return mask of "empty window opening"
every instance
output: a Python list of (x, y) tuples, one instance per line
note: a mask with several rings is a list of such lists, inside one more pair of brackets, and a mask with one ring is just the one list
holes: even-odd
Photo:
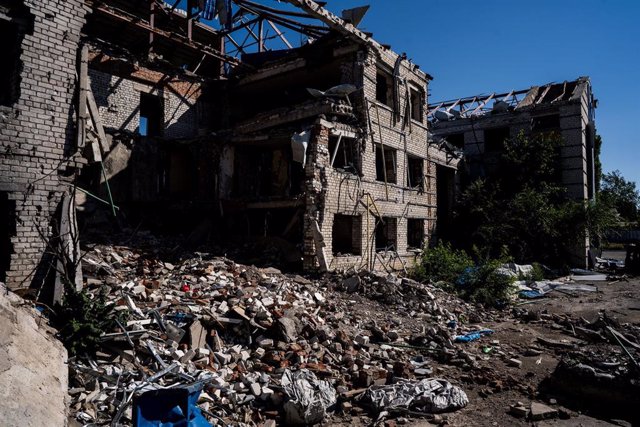
[(409, 218), (407, 221), (407, 249), (417, 249), (422, 248), (424, 241), (424, 219), (416, 218)]
[(397, 244), (397, 219), (390, 217), (382, 217), (376, 221), (375, 234), (375, 245), (376, 251), (396, 250)]
[(558, 131), (560, 128), (560, 118), (558, 114), (549, 115), (536, 117), (532, 118), (532, 132), (545, 132)]
[(169, 152), (168, 167), (168, 188), (170, 196), (179, 197), (187, 197), (191, 195), (196, 187), (195, 171), (193, 158), (187, 150), (176, 149)]
[(386, 105), (389, 105), (389, 79), (386, 73), (378, 71), (376, 77), (376, 100)]
[(334, 168), (343, 170), (358, 174), (359, 172), (359, 145), (356, 139), (343, 136), (330, 136), (329, 141), (329, 152), (331, 156), (331, 163)]
[(484, 143), (485, 153), (503, 151), (505, 142), (509, 139), (510, 135), (510, 129), (506, 127), (499, 128), (487, 129), (484, 132)]
[(15, 210), (15, 201), (9, 200), (7, 192), (0, 192), (0, 281), (6, 282), (6, 273), (10, 267), (11, 254), (13, 251), (13, 246), (11, 242), (11, 237), (16, 235)]
[(379, 144), (376, 147), (376, 180), (389, 183), (396, 183), (396, 173), (397, 169), (396, 154), (396, 150), (391, 148), (385, 147)]
[(3, 42), (3, 55), (4, 59), (0, 63), (0, 105), (9, 106), (15, 103), (19, 96), (20, 67), (21, 39), (20, 28), (13, 22), (0, 18), (0, 38)]
[(415, 156), (407, 155), (407, 186), (410, 188), (419, 189), (423, 189), (424, 177), (424, 163), (423, 159)]
[(361, 216), (336, 214), (333, 219), (332, 236), (332, 247), (333, 255), (361, 255)]
[(164, 103), (162, 97), (146, 93), (140, 93), (140, 112), (139, 133), (143, 136), (154, 137), (162, 135), (164, 124)]
[(411, 118), (417, 121), (422, 122), (423, 118), (423, 98), (422, 93), (418, 90), (414, 89), (410, 89), (411, 114)]
[(452, 230), (452, 225), (453, 211), (455, 192), (455, 169), (439, 165), (436, 165), (436, 181), (437, 213), (436, 232), (440, 238), (447, 238)]
[(449, 135), (445, 137), (446, 141), (454, 147), (460, 150), (464, 150), (464, 133), (459, 133), (455, 134)]

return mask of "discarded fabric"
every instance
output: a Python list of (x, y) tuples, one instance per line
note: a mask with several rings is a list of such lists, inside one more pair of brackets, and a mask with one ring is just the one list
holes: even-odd
[(426, 413), (437, 413), (457, 410), (466, 406), (469, 402), (467, 395), (463, 390), (442, 379), (424, 379), (420, 381), (403, 379), (395, 384), (379, 386), (371, 386), (366, 392), (363, 399), (378, 411), (396, 408), (403, 408)]

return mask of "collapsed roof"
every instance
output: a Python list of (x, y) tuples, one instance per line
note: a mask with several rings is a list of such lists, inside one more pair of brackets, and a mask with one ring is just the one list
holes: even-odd
[(543, 105), (555, 105), (566, 102), (578, 101), (585, 93), (591, 103), (591, 85), (588, 77), (580, 77), (573, 81), (565, 81), (561, 83), (550, 83), (540, 86), (533, 86), (528, 89), (518, 90), (502, 93), (494, 93), (463, 98), (448, 101), (432, 103), (428, 106), (428, 118), (432, 123), (484, 116), (483, 115), (528, 109)]

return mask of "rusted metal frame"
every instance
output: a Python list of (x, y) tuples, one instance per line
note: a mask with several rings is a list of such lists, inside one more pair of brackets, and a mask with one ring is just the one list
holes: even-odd
[(478, 96), (474, 96), (471, 100), (467, 101), (468, 102), (461, 101), (461, 106), (460, 111), (461, 115), (466, 114), (466, 112), (470, 110), (471, 108), (472, 107), (466, 108), (467, 104), (469, 104), (471, 105), (477, 102), (478, 102)]
[(473, 115), (484, 107), (489, 101), (495, 97), (495, 93), (492, 93), (492, 94), (481, 102), (470, 114)]
[(311, 19), (317, 19), (307, 13), (281, 10), (265, 6), (251, 1), (245, 0), (232, 0), (240, 6), (243, 5), (247, 5), (256, 9), (260, 9), (261, 11), (275, 14), (279, 15), (297, 17)]
[(246, 64), (244, 64), (236, 58), (220, 53), (209, 47), (193, 40), (189, 41), (183, 36), (174, 33), (161, 30), (156, 27), (152, 28), (146, 23), (135, 17), (131, 16), (125, 12), (118, 9), (102, 6), (94, 7), (94, 10), (114, 18), (131, 24), (145, 30), (154, 32), (158, 36), (164, 37), (170, 40), (174, 40), (217, 59), (227, 63), (233, 66), (239, 66), (250, 67)]
[[(155, 0), (150, 1), (150, 10), (149, 25), (151, 29), (155, 29), (155, 14), (156, 4)], [(149, 31), (149, 43), (148, 52), (150, 55), (153, 51), (154, 41), (155, 35), (153, 31)]]
[(329, 30), (325, 27), (319, 26), (300, 23), (300, 22), (279, 16), (279, 15), (263, 11), (257, 10), (242, 4), (240, 7), (250, 13), (257, 16), (268, 19), (282, 26), (293, 30), (303, 34), (315, 37), (319, 37)]
[[(429, 114), (433, 114), (437, 110), (443, 108), (447, 108), (448, 112), (450, 108), (454, 108), (459, 104), (467, 104), (472, 102), (479, 97), (474, 95), (474, 97), (462, 98), (446, 101), (439, 102), (438, 104), (432, 104), (428, 105)], [(508, 93), (496, 94), (494, 98), (504, 98), (508, 96), (514, 96), (522, 94), (529, 92), (530, 89), (526, 89), (524, 90), (513, 90)]]
[(267, 20), (267, 22), (273, 29), (283, 42), (289, 49), (290, 49), (294, 48), (292, 46), (281, 31), (279, 29), (271, 20)]
[[(156, 11), (161, 11), (169, 20), (173, 22), (175, 18), (174, 12), (181, 0), (179, 0), (170, 8), (165, 4), (159, 0), (153, 0), (156, 5)], [(179, 31), (186, 36), (187, 33), (179, 26), (178, 27)]]
[(248, 21), (246, 21), (236, 27), (232, 27), (232, 28), (228, 30), (223, 31), (219, 32), (224, 35), (230, 34), (244, 28), (249, 26), (252, 25), (257, 22), (260, 18), (255, 18)]
[(223, 37), (225, 37), (235, 46), (237, 51), (243, 54), (245, 54), (246, 53), (243, 48), (243, 47), (238, 44), (233, 38), (230, 34), (228, 34)]
[(310, 0), (283, 0), (286, 2), (295, 6), (311, 15), (313, 17), (319, 20), (332, 29), (355, 39), (360, 42), (364, 42), (369, 46), (380, 52), (385, 50), (383, 46), (365, 33), (357, 28), (353, 25), (345, 21), (324, 8), (314, 1)]
[(270, 16), (267, 18), (281, 26), (305, 35), (318, 38), (322, 36), (328, 32), (328, 29), (324, 27), (310, 26), (298, 23), (294, 21), (288, 20), (284, 18), (278, 17)]
[(264, 44), (264, 20), (262, 17), (258, 22), (258, 51), (263, 53), (265, 49)]
[[(246, 35), (245, 35), (244, 39), (240, 45), (242, 48), (244, 53), (244, 49), (253, 44), (247, 45), (247, 41), (251, 35), (249, 31), (248, 30)], [(255, 24), (257, 21), (257, 19), (253, 20), (251, 20), (253, 25), (255, 26)]]
[(192, 41), (193, 37), (193, 17), (192, 13), (193, 5), (193, 0), (186, 0), (187, 6), (187, 37), (190, 42)]

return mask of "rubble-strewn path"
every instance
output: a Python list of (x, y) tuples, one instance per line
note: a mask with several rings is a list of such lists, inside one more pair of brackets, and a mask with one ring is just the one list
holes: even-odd
[[(71, 416), (82, 424), (132, 424), (132, 395), (147, 390), (196, 383), (205, 384), (198, 403), (206, 419), (219, 424), (285, 425), (301, 417), (310, 423), (324, 418), (324, 423), (372, 425), (379, 415), (372, 407), (384, 408), (380, 420), (388, 424), (525, 425), (535, 422), (563, 425), (610, 425), (578, 412), (586, 410), (590, 416), (630, 419), (623, 407), (638, 401), (638, 379), (623, 345), (637, 358), (636, 344), (640, 341), (639, 282), (596, 283), (601, 292), (570, 295), (556, 292), (543, 299), (499, 311), (473, 306), (436, 288), (392, 275), (368, 273), (308, 277), (282, 273), (276, 269), (239, 265), (228, 259), (197, 254), (170, 263), (161, 255), (125, 247), (95, 246), (84, 256), (83, 265), (90, 293), (106, 292), (118, 310), (127, 314), (126, 330), (109, 330), (95, 359), (76, 357), (70, 361)], [(442, 386), (410, 402), (399, 393), (393, 405), (381, 405), (372, 390), (401, 379), (411, 379), (410, 387), (417, 395), (421, 379), (443, 378)], [(296, 400), (290, 373), (305, 369), (309, 395), (319, 406), (307, 411), (303, 398)], [(588, 393), (597, 387), (619, 389), (617, 417), (607, 401), (607, 394)], [(495, 332), (468, 343), (455, 342), (456, 336), (487, 328)], [(586, 395), (570, 395), (561, 384), (584, 383)], [(445, 409), (445, 413), (420, 415), (425, 407)], [(590, 399), (604, 403), (596, 414)]]

